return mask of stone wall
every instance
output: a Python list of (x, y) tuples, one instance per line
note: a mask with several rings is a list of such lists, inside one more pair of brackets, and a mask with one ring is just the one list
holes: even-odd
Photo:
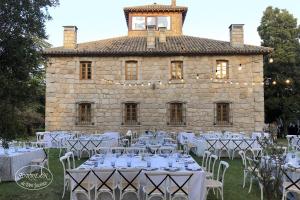
[[(264, 124), (264, 95), (262, 82), (263, 78), (262, 56), (216, 56), (180, 57), (81, 57), (65, 57), (49, 58), (46, 76), (47, 85), (46, 92), (46, 130), (80, 130), (101, 132), (110, 130), (123, 131), (130, 129), (141, 131), (152, 128), (174, 131), (184, 130), (189, 131), (224, 130), (249, 132), (256, 131), (261, 131)], [(166, 103), (175, 100), (187, 102), (187, 125), (179, 127), (167, 126)], [(218, 101), (232, 101), (233, 126), (214, 126), (214, 103)], [(122, 104), (126, 101), (140, 102), (140, 126), (122, 126)], [(93, 102), (95, 125), (87, 126), (81, 126), (75, 125), (77, 112), (76, 103), (83, 101)], [(137, 60), (139, 64), (139, 83), (143, 82), (145, 86), (133, 86), (137, 81), (125, 81), (125, 60)], [(216, 62), (218, 60), (229, 60), (229, 78), (227, 83), (211, 80), (215, 70)], [(170, 76), (170, 63), (174, 60), (183, 60), (184, 76), (184, 81), (168, 83)], [(80, 61), (92, 61), (93, 80), (79, 80), (79, 67)], [(118, 82), (132, 83), (132, 87), (116, 84)], [(156, 83), (156, 88), (148, 87), (147, 82)], [(242, 66), (242, 70), (237, 69), (240, 63), (249, 63)], [(102, 79), (113, 80), (114, 84), (108, 83)], [(157, 81), (162, 81), (162, 85), (158, 85)], [(196, 78), (198, 73), (199, 79)]]

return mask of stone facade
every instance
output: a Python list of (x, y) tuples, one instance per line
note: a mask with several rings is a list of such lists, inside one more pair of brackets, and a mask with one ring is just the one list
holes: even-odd
[[(262, 55), (250, 56), (195, 56), (155, 57), (53, 57), (49, 58), (46, 76), (47, 83), (46, 96), (46, 130), (85, 130), (102, 132), (110, 130), (123, 131), (130, 129), (141, 131), (151, 128), (173, 131), (185, 130), (189, 131), (210, 130), (224, 130), (249, 132), (254, 131), (261, 131), (264, 124), (264, 112), (263, 79)], [(175, 101), (186, 102), (186, 126), (167, 126), (167, 115), (166, 102)], [(232, 102), (233, 126), (214, 126), (214, 102), (227, 101)], [(139, 102), (140, 107), (139, 116), (140, 126), (122, 126), (122, 103), (127, 101)], [(76, 125), (77, 110), (75, 105), (80, 102), (92, 102), (93, 116), (94, 125), (86, 126), (80, 126)], [(138, 60), (139, 77), (138, 83), (144, 82), (145, 86), (134, 86), (135, 81), (125, 81), (124, 68), (126, 60)], [(227, 83), (211, 80), (214, 75), (216, 60), (229, 60), (229, 78)], [(174, 60), (183, 61), (184, 82), (176, 82), (168, 83), (170, 76), (170, 63)], [(92, 61), (92, 80), (79, 80), (79, 73), (80, 61)], [(237, 69), (240, 63), (249, 63), (241, 70)], [(132, 83), (132, 87), (115, 84), (120, 82), (125, 83)], [(147, 85), (148, 82), (157, 83), (155, 89)], [(103, 79), (115, 81), (113, 83), (109, 83)], [(162, 82), (162, 85), (157, 84), (158, 80)], [(195, 78), (198, 74), (199, 79)]]
[[(124, 8), (125, 17), (128, 27), (128, 36), (80, 44), (77, 44), (77, 29), (74, 25), (65, 27), (64, 36), (64, 46), (50, 49), (45, 52), (49, 59), (46, 74), (46, 130), (78, 130), (94, 132), (101, 132), (110, 130), (124, 132), (130, 129), (140, 132), (154, 128), (169, 131), (221, 131), (225, 130), (246, 132), (261, 131), (264, 125), (264, 94), (262, 82), (263, 78), (263, 56), (271, 51), (267, 48), (244, 45), (242, 24), (235, 24), (230, 27), (230, 42), (219, 41), (187, 36), (182, 36), (182, 27), (188, 7), (178, 7), (173, 0), (171, 5), (150, 5)], [(167, 30), (165, 34), (156, 29), (151, 36), (151, 31), (143, 30), (137, 31), (131, 29), (131, 16), (171, 16), (171, 30)], [(169, 126), (168, 121), (168, 102), (184, 102), (186, 123), (181, 126)], [(123, 122), (123, 102), (138, 102), (138, 125), (132, 126), (126, 126)], [(215, 121), (216, 109), (216, 102), (230, 102), (231, 124), (224, 126), (216, 125)], [(82, 126), (77, 124), (79, 103), (91, 103), (92, 121), (91, 125)], [(138, 61), (138, 80), (129, 82), (125, 80), (125, 61)], [(228, 71), (229, 77), (220, 81), (214, 77), (216, 72), (217, 60), (225, 60), (229, 62)], [(183, 80), (171, 81), (171, 61), (183, 61)], [(80, 65), (81, 61), (88, 61), (92, 63), (92, 80), (80, 80)]]

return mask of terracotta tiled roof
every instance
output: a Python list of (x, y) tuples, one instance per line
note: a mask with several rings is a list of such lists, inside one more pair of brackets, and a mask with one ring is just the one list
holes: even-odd
[(156, 4), (150, 4), (152, 5), (148, 5), (129, 7), (125, 7), (124, 10), (125, 17), (128, 25), (129, 19), (129, 13), (132, 12), (181, 12), (182, 14), (182, 22), (183, 24), (188, 10), (188, 8), (187, 7), (179, 6), (166, 5)]
[(61, 47), (45, 49), (44, 54), (48, 56), (161, 56), (184, 55), (236, 55), (267, 54), (271, 52), (271, 48), (249, 45), (245, 45), (242, 47), (232, 47), (229, 42), (202, 38), (189, 36), (168, 36), (166, 43), (160, 43), (158, 38), (156, 38), (156, 47), (152, 49), (147, 48), (147, 37), (133, 37), (123, 36), (125, 37), (120, 37), (108, 39), (85, 43), (78, 44), (77, 48), (73, 50), (71, 49), (65, 49)]

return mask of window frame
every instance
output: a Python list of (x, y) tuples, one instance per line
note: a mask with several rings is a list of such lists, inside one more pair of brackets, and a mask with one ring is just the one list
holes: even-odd
[[(173, 60), (172, 62), (171, 60), (170, 69), (170, 80), (182, 80), (184, 77), (183, 61), (179, 60)], [(178, 73), (179, 70), (178, 69), (176, 64), (175, 75), (177, 77), (173, 78), (173, 63), (181, 63), (181, 68), (180, 72), (181, 71), (180, 73), (181, 77), (179, 77), (177, 73)]]
[[(128, 81), (134, 80), (138, 80), (138, 76), (139, 78), (138, 74), (139, 72), (138, 61), (134, 60), (127, 60), (129, 61), (125, 61), (125, 80)], [(136, 64), (135, 79), (132, 79), (132, 70), (129, 77), (128, 70), (128, 64), (130, 63), (134, 63)]]
[[(133, 31), (142, 31), (147, 30), (148, 22), (148, 17), (151, 18), (149, 17), (154, 17), (155, 19), (155, 29), (156, 31), (159, 30), (160, 27), (158, 25), (158, 18), (161, 17), (165, 17), (169, 18), (169, 26), (165, 27), (168, 29), (166, 30), (172, 30), (172, 17), (169, 15), (147, 15), (143, 16), (139, 15), (134, 15), (130, 17), (130, 30)], [(133, 18), (135, 17), (141, 17), (145, 18), (144, 22), (145, 26), (144, 24), (144, 29), (134, 29), (133, 22)]]
[[(216, 65), (214, 77), (219, 80), (220, 79), (229, 79), (229, 60), (216, 60)], [(224, 73), (223, 75), (224, 70), (223, 72), (223, 66), (221, 65), (220, 73), (220, 77), (219, 78), (217, 73), (218, 71), (218, 64), (220, 63), (224, 63), (224, 62), (228, 63), (226, 65), (226, 72), (225, 77), (223, 77)]]
[[(186, 118), (187, 108), (187, 104), (186, 102), (178, 101), (171, 101), (166, 104), (167, 108), (167, 125), (170, 126), (185, 126), (187, 125)], [(172, 117), (173, 110), (172, 106), (175, 105), (181, 105), (181, 120), (175, 119), (177, 120), (173, 120), (174, 118), (174, 116)], [(178, 111), (174, 111), (177, 113), (174, 115), (178, 115)], [(175, 117), (176, 118), (179, 116)], [(177, 108), (178, 110), (178, 107)]]
[[(233, 115), (232, 106), (232, 102), (228, 101), (217, 101), (219, 102), (214, 102), (214, 125), (217, 126), (232, 126), (233, 124)], [(227, 115), (228, 120), (222, 120), (223, 119), (224, 115), (224, 107), (221, 107), (221, 111), (220, 112), (217, 110), (219, 109), (219, 105), (221, 106), (225, 106), (226, 104), (227, 108), (226, 109), (228, 110), (226, 115)], [(219, 113), (220, 113), (220, 117), (219, 114)], [(218, 119), (222, 119), (220, 120)]]
[[(120, 125), (129, 126), (139, 126), (140, 124), (140, 120), (139, 122), (140, 116), (140, 103), (138, 102), (132, 101), (122, 102), (122, 124)], [(134, 121), (133, 117), (132, 113), (131, 113), (128, 115), (128, 107), (126, 107), (130, 105), (135, 105), (135, 119)], [(130, 119), (128, 119), (128, 116), (129, 116)], [(132, 110), (130, 111), (131, 112), (132, 112)]]
[[(138, 31), (142, 31), (147, 29), (147, 16), (131, 16), (130, 24), (131, 23), (130, 25), (131, 27), (131, 30)], [(133, 18), (135, 17), (139, 17), (144, 18), (144, 28), (142, 29), (134, 29), (133, 24)]]
[[(95, 124), (94, 121), (94, 102), (83, 101), (81, 102), (76, 103), (76, 108), (77, 112), (76, 121), (75, 125), (84, 126), (90, 126)], [(86, 116), (82, 116), (82, 106), (85, 106), (84, 110), (85, 109), (89, 109), (89, 113), (85, 113)], [(82, 118), (85, 118), (85, 120), (82, 120)], [(89, 108), (85, 107), (88, 106), (89, 106)], [(86, 110), (85, 112), (87, 112)]]
[[(93, 74), (93, 72), (92, 61), (80, 61), (80, 65), (78, 66), (80, 66), (79, 75), (79, 79), (82, 80), (92, 80)], [(90, 70), (90, 78), (89, 75), (89, 68)], [(83, 73), (83, 67), (84, 69), (84, 76)], [(84, 64), (84, 68), (83, 66)]]

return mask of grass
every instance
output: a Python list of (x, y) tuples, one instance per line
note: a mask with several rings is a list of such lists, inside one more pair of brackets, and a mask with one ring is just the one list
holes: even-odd
[[(53, 174), (53, 181), (50, 186), (44, 189), (37, 191), (31, 191), (23, 189), (14, 182), (4, 182), (0, 183), (0, 200), (57, 200), (61, 199), (62, 192), (63, 188), (63, 174), (62, 167), (59, 161), (58, 156), (58, 150), (52, 149), (49, 156), (50, 169)], [(224, 198), (226, 200), (245, 200), (243, 199), (251, 200), (255, 200), (260, 199), (260, 191), (257, 185), (254, 181), (252, 192), (248, 194), (249, 184), (248, 182), (245, 188), (242, 188), (242, 182), (243, 176), (241, 160), (242, 159), (236, 158), (232, 160), (225, 158), (221, 160), (223, 160), (229, 163), (230, 166), (226, 173), (225, 177)], [(213, 200), (218, 199), (213, 195), (213, 191), (209, 193), (208, 200)], [(195, 160), (199, 163), (201, 163), (202, 159), (195, 156)], [(76, 161), (76, 166), (80, 165), (85, 160)], [(67, 191), (64, 200), (69, 199), (69, 192)], [(286, 144), (284, 140), (281, 141), (281, 143)], [(216, 167), (218, 164), (216, 162)]]

